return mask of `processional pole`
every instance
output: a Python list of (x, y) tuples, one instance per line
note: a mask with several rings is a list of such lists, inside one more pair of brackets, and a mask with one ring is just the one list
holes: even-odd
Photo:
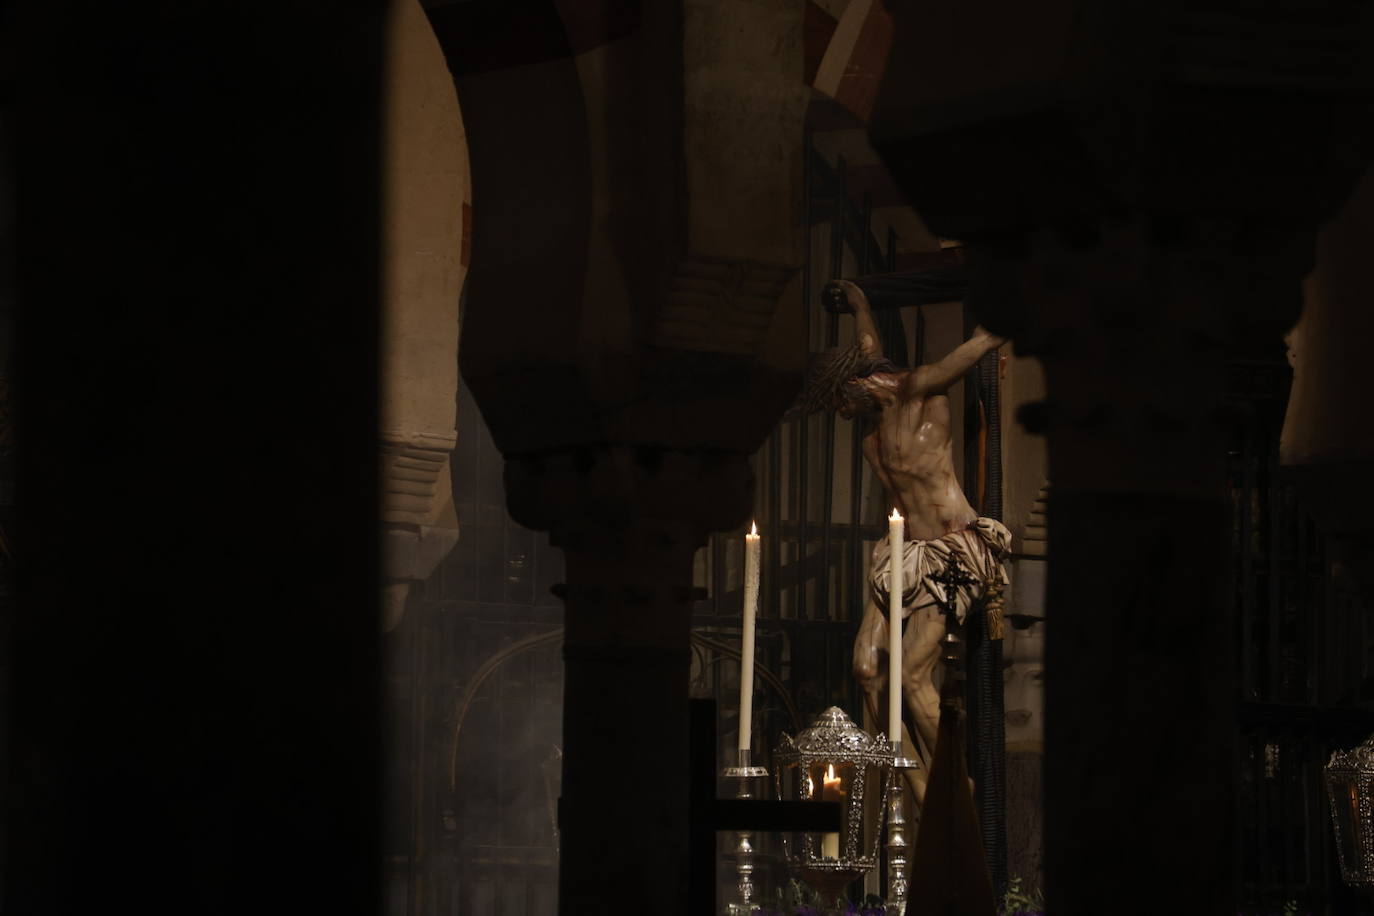
[(913, 868), (908, 890), (909, 896), (921, 900), (924, 911), (995, 915), (998, 908), (978, 826), (978, 819), (970, 789), (964, 743), (963, 625), (959, 624), (956, 611), (956, 589), (976, 581), (965, 573), (956, 557), (951, 557), (942, 573), (929, 575), (933, 592), (944, 591), (945, 600), (939, 602), (946, 620), (946, 632), (940, 643), (943, 671), (938, 732), (913, 858)]

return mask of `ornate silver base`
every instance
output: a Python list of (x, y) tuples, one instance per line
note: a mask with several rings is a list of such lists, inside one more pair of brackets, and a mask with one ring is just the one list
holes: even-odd
[(907, 904), (908, 886), (908, 841), (904, 802), (905, 794), (905, 779), (901, 770), (922, 768), (919, 759), (900, 757), (901, 746), (893, 743), (894, 763), (891, 773), (892, 784), (889, 794), (887, 810), (887, 840), (885, 848), (887, 859), (886, 916), (904, 916)]
[[(757, 904), (754, 895), (755, 891), (752, 878), (754, 870), (752, 832), (739, 830), (735, 847), (738, 901), (727, 905), (727, 916), (750, 916)], [(737, 765), (722, 769), (722, 777), (736, 780), (736, 799), (748, 799), (753, 797), (752, 780), (756, 778), (766, 778), (769, 774), (767, 768), (752, 765), (750, 751), (741, 749), (738, 753)]]

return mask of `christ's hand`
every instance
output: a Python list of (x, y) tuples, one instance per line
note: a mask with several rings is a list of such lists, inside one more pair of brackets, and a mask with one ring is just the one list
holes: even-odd
[(864, 292), (858, 285), (846, 280), (838, 280), (834, 282), (843, 290), (847, 300), (853, 309), (856, 321), (856, 337), (862, 349), (871, 357), (879, 358), (883, 355), (879, 337), (871, 307)]
[(844, 291), (847, 302), (856, 314), (871, 312), (871, 306), (867, 299), (865, 294), (859, 286), (850, 281), (841, 279), (834, 282)]

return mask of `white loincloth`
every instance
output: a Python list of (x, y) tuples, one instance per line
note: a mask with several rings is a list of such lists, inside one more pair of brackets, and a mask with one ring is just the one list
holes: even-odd
[[(956, 556), (965, 573), (977, 581), (957, 588), (955, 605), (958, 622), (963, 623), (969, 608), (983, 596), (987, 582), (1009, 585), (1010, 579), (1001, 561), (1010, 551), (1011, 535), (1006, 527), (994, 519), (980, 517), (966, 529), (949, 533), (938, 539), (906, 541), (904, 547), (902, 582), (903, 588), (903, 618), (922, 608), (940, 605), (946, 588), (930, 581), (927, 576), (942, 574), (951, 555)], [(891, 578), (889, 541), (885, 539), (878, 541), (873, 552), (869, 581), (872, 597), (885, 617), (890, 609), (889, 592)]]

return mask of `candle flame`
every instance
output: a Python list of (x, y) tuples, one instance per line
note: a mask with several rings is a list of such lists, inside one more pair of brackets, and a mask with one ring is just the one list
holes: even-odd
[(830, 782), (836, 781), (833, 764), (828, 764), (825, 779), (825, 781)]
[(899, 521), (904, 518), (899, 514), (898, 510), (894, 507), (892, 514), (889, 518), (890, 521)]
[(751, 526), (750, 535), (757, 537), (758, 535), (757, 523), (755, 522), (751, 522)]

